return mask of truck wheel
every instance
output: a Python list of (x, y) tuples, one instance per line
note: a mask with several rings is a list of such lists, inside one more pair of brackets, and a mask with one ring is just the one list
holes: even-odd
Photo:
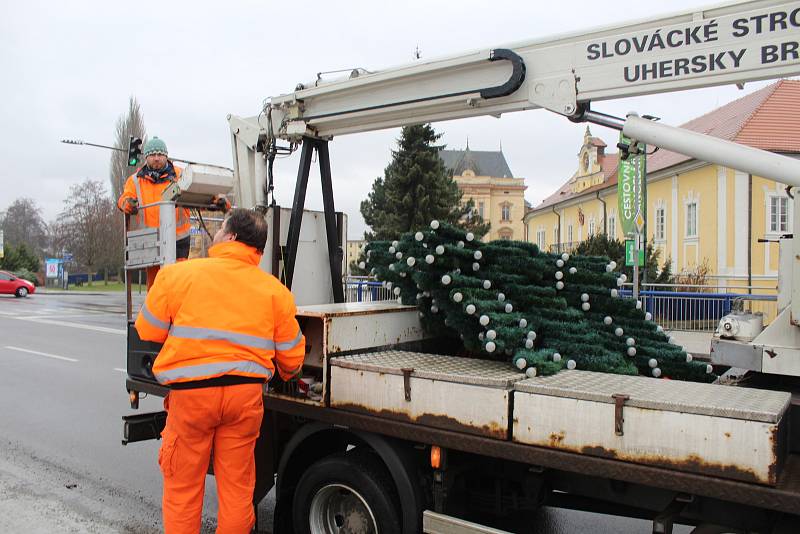
[(293, 499), (293, 516), (295, 532), (301, 534), (401, 534), (398, 516), (398, 502), (392, 479), (382, 464), (370, 453), (355, 450), (347, 453), (338, 453), (319, 460), (308, 468), (299, 480)]

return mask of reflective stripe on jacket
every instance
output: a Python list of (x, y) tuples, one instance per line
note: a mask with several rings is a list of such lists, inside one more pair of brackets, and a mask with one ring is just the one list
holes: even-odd
[(301, 369), (305, 354), (305, 340), (295, 316), (296, 309), (292, 293), (274, 277), (258, 268), (261, 255), (252, 247), (234, 241), (217, 244), (209, 249), (209, 258), (195, 259), (162, 267), (137, 318), (135, 325), (141, 339), (165, 343), (152, 367), (156, 379), (163, 384), (201, 380), (227, 375), (271, 378), (276, 367), (282, 378), (288, 379)]
[[(124, 189), (117, 203), (119, 208), (123, 209), (126, 198), (133, 198), (138, 201), (140, 208), (137, 215), (133, 216), (131, 229), (139, 229), (145, 227), (159, 227), (159, 210), (158, 206), (141, 209), (142, 206), (154, 203), (162, 200), (161, 196), (163, 192), (172, 182), (168, 180), (160, 183), (154, 183), (148, 179), (144, 179), (137, 176), (138, 171), (130, 176), (125, 183)], [(185, 208), (176, 208), (176, 241), (189, 236), (191, 227), (189, 210)], [(173, 166), (176, 176), (176, 181), (180, 178), (182, 170), (178, 166)]]

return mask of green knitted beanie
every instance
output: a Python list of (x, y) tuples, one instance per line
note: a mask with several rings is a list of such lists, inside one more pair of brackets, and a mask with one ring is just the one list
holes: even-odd
[(149, 139), (146, 143), (144, 147), (143, 154), (146, 157), (153, 154), (159, 154), (168, 155), (167, 147), (164, 141), (159, 138), (154, 136), (153, 138)]

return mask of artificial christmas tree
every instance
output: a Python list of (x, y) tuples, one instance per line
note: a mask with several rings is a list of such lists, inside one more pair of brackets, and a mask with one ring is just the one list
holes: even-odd
[(617, 265), (605, 257), (560, 255), (541, 252), (535, 244), (505, 240), (482, 243), (471, 233), (434, 220), (428, 229), (405, 234), (396, 241), (374, 241), (366, 245), (363, 266), (384, 283), (402, 304), (417, 305), (424, 328), (432, 335), (459, 340), (468, 354), (482, 358), (509, 361), (529, 376), (553, 374), (564, 368), (709, 382), (716, 378), (710, 365), (696, 361), (670, 339), (643, 309), (640, 301), (620, 297), (620, 288), (627, 276), (616, 272)]

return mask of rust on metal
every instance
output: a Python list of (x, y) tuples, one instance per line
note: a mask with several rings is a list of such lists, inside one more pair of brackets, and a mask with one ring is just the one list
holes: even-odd
[(415, 370), (412, 368), (402, 368), (401, 370), (403, 374), (404, 390), (404, 395), (407, 402), (411, 402), (411, 375)]
[(556, 447), (560, 446), (563, 441), (565, 437), (565, 434), (562, 430), (556, 433), (554, 432), (550, 434), (549, 439), (550, 444), (552, 447)]
[(423, 414), (416, 416), (411, 416), (405, 412), (383, 409), (377, 411), (357, 404), (349, 403), (345, 404), (337, 404), (333, 407), (338, 410), (342, 410), (384, 418), (402, 422), (423, 425), (453, 431), (506, 440), (508, 428), (495, 422), (479, 426), (473, 426), (446, 415), (438, 414)]
[(624, 435), (623, 426), (624, 421), (623, 412), (623, 408), (625, 401), (630, 399), (629, 395), (623, 394), (613, 394), (612, 396), (615, 401), (615, 433), (618, 437)]

